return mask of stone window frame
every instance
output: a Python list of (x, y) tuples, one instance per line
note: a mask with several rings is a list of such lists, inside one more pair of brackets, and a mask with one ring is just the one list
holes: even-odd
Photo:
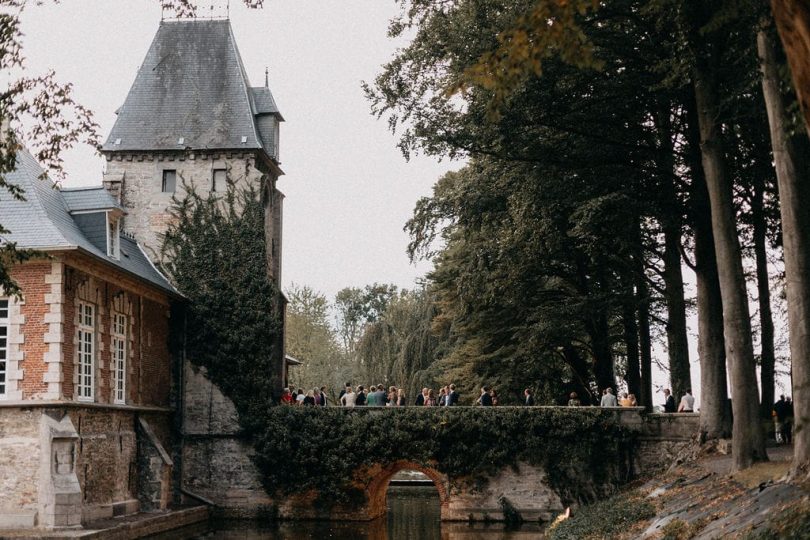
[[(216, 193), (222, 193), (227, 191), (229, 183), (228, 176), (228, 169), (224, 166), (218, 166), (215, 164), (212, 169), (211, 178), (211, 192)], [(218, 185), (217, 180), (217, 173), (222, 173), (222, 181), (221, 185)]]
[[(161, 193), (169, 194), (173, 194), (177, 192), (177, 187), (178, 171), (175, 169), (164, 168), (166, 169), (161, 169)], [(174, 176), (174, 183), (172, 191), (167, 191), (167, 173), (172, 173)]]
[(4, 398), (7, 394), (8, 376), (8, 368), (10, 353), (10, 333), (11, 328), (10, 319), (11, 303), (9, 298), (0, 296), (0, 398)]
[[(77, 303), (76, 323), (77, 341), (77, 352), (75, 364), (78, 370), (78, 377), (76, 391), (76, 401), (95, 402), (96, 391), (97, 370), (97, 351), (98, 347), (97, 330), (97, 305), (80, 299)], [(83, 339), (89, 336), (90, 340), (89, 345), (89, 355), (83, 350), (83, 346), (88, 344)], [(85, 395), (84, 390), (89, 390), (89, 395)], [(89, 366), (86, 362), (89, 356)], [(86, 383), (89, 376), (89, 384)]]

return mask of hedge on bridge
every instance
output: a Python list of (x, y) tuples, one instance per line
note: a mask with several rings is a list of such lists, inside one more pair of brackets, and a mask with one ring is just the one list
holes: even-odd
[(567, 502), (587, 502), (602, 494), (605, 486), (614, 486), (619, 478), (623, 453), (633, 434), (620, 424), (615, 413), (596, 408), (403, 408), (353, 409), (306, 407), (272, 407), (254, 427), (255, 460), (263, 475), (267, 492), (283, 494), (317, 489), (322, 503), (346, 502), (363, 494), (352, 484), (353, 474), (364, 465), (375, 463), (388, 464), (401, 460), (412, 461), (443, 472), (452, 478), (467, 477), (482, 481), (490, 474), (522, 462), (546, 468), (551, 486)]

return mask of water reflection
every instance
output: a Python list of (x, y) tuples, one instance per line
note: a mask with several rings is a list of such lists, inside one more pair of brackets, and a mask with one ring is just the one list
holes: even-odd
[(293, 522), (265, 523), (250, 521), (225, 521), (212, 523), (206, 526), (176, 530), (153, 538), (153, 540), (181, 539), (196, 540), (220, 539), (225, 540), (298, 540), (305, 538), (340, 540), (534, 540), (542, 538), (542, 532), (537, 524), (526, 524), (518, 530), (504, 530), (500, 524), (491, 524), (441, 523), (438, 491), (433, 487), (409, 487), (391, 486), (388, 491), (388, 516), (369, 522)]

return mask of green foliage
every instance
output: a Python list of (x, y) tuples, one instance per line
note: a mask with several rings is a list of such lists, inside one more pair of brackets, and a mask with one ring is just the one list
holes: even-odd
[(569, 518), (556, 525), (548, 534), (549, 540), (594, 540), (613, 537), (628, 530), (629, 528), (654, 516), (656, 511), (653, 505), (641, 496), (626, 496), (620, 495), (580, 508)]
[(448, 336), (434, 330), (433, 321), (436, 314), (434, 295), (427, 289), (403, 291), (389, 299), (385, 307), (372, 322), (367, 323), (356, 349), (355, 380), (375, 384), (386, 382), (405, 389), (406, 399), (411, 403), (423, 387), (432, 387), (457, 382), (433, 376), (430, 369), (441, 356)]
[(389, 408), (367, 409), (276, 407), (263, 413), (263, 431), (256, 436), (256, 460), (268, 491), (299, 492), (315, 487), (322, 497), (343, 502), (359, 495), (357, 485), (353, 474), (369, 462), (385, 464), (405, 460), (423, 464), (455, 477), (479, 478), (522, 461), (547, 468), (551, 485), (567, 501), (589, 501), (601, 494), (585, 487), (582, 478), (592, 480), (594, 486), (608, 486), (617, 483), (622, 444), (630, 441), (631, 433), (619, 425), (614, 414), (599, 409), (483, 408)]
[(249, 431), (254, 422), (261, 422), (261, 411), (275, 401), (269, 389), (279, 386), (280, 373), (274, 366), (279, 366), (277, 345), (280, 328), (278, 313), (278, 291), (267, 275), (264, 229), (264, 210), (255, 189), (237, 191), (232, 186), (223, 199), (211, 193), (204, 199), (190, 186), (185, 186), (187, 194), (182, 200), (175, 199), (172, 211), (173, 221), (165, 235), (161, 266), (178, 290), (188, 298), (186, 325), (186, 345), (189, 359), (206, 368), (209, 376), (236, 404), (243, 427)]
[(337, 314), (337, 320), (338, 332), (343, 342), (344, 348), (349, 355), (353, 355), (356, 347), (366, 325), (377, 320), (386, 309), (391, 299), (395, 297), (397, 288), (393, 285), (376, 283), (363, 288), (349, 287), (340, 290), (336, 295), (334, 304)]
[(286, 292), (288, 302), (285, 323), (285, 343), (286, 353), (303, 362), (301, 366), (294, 366), (290, 371), (291, 384), (298, 388), (309, 390), (315, 387), (327, 386), (327, 391), (333, 400), (337, 400), (337, 392), (342, 389), (345, 382), (352, 379), (352, 366), (338, 341), (337, 333), (332, 327), (330, 319), (330, 305), (326, 297), (306, 286), (292, 285)]

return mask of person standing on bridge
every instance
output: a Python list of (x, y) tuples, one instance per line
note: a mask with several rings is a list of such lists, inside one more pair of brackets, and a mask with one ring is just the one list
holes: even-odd
[(340, 403), (345, 407), (351, 408), (355, 407), (356, 400), (356, 396), (357, 396), (351, 387), (347, 387), (346, 391), (340, 399)]
[(491, 397), (489, 387), (485, 386), (481, 388), (481, 395), (476, 402), (482, 406), (492, 406), (493, 404), (492, 395)]
[(694, 404), (695, 400), (691, 393), (691, 389), (687, 389), (685, 394), (683, 395), (678, 408), (678, 412), (689, 413), (694, 412)]
[(360, 406), (366, 406), (367, 396), (363, 385), (359, 385), (357, 388), (355, 405), (359, 407)]
[(671, 393), (669, 389), (664, 389), (665, 402), (664, 405), (664, 413), (675, 413), (676, 409), (675, 400)]
[(427, 395), (425, 399), (424, 406), (436, 406), (437, 404), (437, 400), (433, 389), (429, 389)]
[(572, 407), (576, 407), (581, 405), (581, 403), (576, 392), (571, 392), (569, 396), (568, 406)]
[(533, 406), (535, 405), (535, 401), (533, 397), (530, 389), (526, 388), (524, 391), (525, 403), (526, 406)]
[(616, 397), (613, 393), (613, 389), (609, 387), (605, 389), (605, 390), (603, 395), (601, 399), (600, 406), (603, 407), (617, 407), (618, 405)]
[(455, 406), (458, 404), (459, 396), (458, 392), (456, 392), (455, 384), (450, 384), (449, 387), (448, 400), (447, 398), (446, 406)]
[(423, 388), (421, 392), (417, 397), (415, 401), (415, 405), (418, 406), (424, 406), (425, 402), (425, 397), (427, 392), (427, 388)]

